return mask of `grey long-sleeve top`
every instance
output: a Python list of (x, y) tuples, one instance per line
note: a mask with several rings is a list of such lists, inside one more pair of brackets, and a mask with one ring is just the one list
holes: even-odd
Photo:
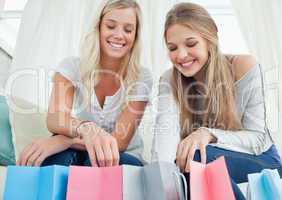
[[(239, 80), (235, 82), (236, 104), (237, 109), (243, 128), (239, 131), (233, 131), (210, 128), (207, 127), (210, 132), (217, 138), (217, 142), (210, 145), (229, 150), (251, 154), (258, 155), (268, 150), (273, 143), (270, 132), (266, 124), (266, 113), (264, 97), (264, 91), (262, 73), (260, 65), (258, 64), (253, 67)], [(158, 100), (158, 112), (156, 120), (155, 128), (152, 151), (152, 161), (158, 160), (174, 162), (176, 156), (177, 146), (180, 141), (179, 109), (174, 99), (170, 85), (170, 80), (172, 73), (172, 68), (163, 74), (160, 81)]]

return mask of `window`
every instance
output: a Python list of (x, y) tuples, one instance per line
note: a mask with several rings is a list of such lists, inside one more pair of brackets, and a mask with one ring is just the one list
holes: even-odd
[(13, 50), (15, 46), (17, 36), (20, 24), (21, 19), (21, 15), (25, 5), (26, 5), (27, 1), (28, 0), (0, 0), (0, 47), (10, 55), (14, 54), (13, 53)]
[(27, 0), (4, 0), (4, 10), (8, 11), (11, 10), (15, 10), (22, 11), (27, 2)]
[(234, 13), (230, 0), (219, 0), (215, 1), (205, 0), (192, 0), (192, 2), (197, 3), (205, 7), (209, 12), (211, 14), (217, 25), (219, 30), (219, 38), (220, 46), (221, 48), (223, 53), (236, 54), (244, 54), (249, 53), (249, 51), (245, 41), (239, 27), (238, 21)]

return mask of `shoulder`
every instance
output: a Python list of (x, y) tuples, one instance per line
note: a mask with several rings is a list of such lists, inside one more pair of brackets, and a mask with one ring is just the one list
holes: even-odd
[(152, 76), (152, 72), (149, 68), (145, 67), (140, 67), (139, 75), (139, 79), (142, 79), (140, 80), (145, 79), (152, 79), (153, 75)]
[(69, 81), (75, 86), (76, 86), (80, 79), (80, 68), (79, 70), (80, 62), (80, 58), (78, 57), (66, 57), (68, 58), (64, 58), (54, 69), (56, 73), (57, 71), (57, 77), (60, 76), (61, 76)]
[(159, 95), (172, 93), (171, 79), (172, 79), (173, 72), (173, 68), (171, 68), (167, 70), (161, 75), (159, 82)]
[(173, 68), (170, 68), (164, 72), (161, 76), (160, 78), (160, 82), (164, 82), (169, 83), (171, 82), (171, 80), (173, 73)]
[(145, 67), (140, 67), (139, 75), (138, 80), (137, 82), (139, 83), (143, 83), (144, 85), (144, 83), (148, 86), (152, 87), (153, 83), (153, 77), (152, 72), (149, 68)]
[(235, 78), (236, 81), (240, 80), (242, 78), (252, 70), (258, 66), (258, 63), (254, 56), (250, 55), (234, 55), (232, 61), (232, 68)]
[(68, 57), (64, 58), (61, 62), (60, 61), (57, 67), (55, 68), (78, 68), (80, 63), (80, 59), (79, 57), (71, 56), (72, 57)]

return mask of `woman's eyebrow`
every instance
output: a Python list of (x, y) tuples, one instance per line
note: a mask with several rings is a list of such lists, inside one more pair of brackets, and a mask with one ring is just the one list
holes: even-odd
[(189, 37), (185, 39), (187, 41), (197, 39), (194, 37)]
[[(114, 19), (108, 18), (110, 19), (105, 19), (105, 21), (109, 21), (112, 22), (117, 23), (119, 22)], [(127, 26), (130, 26), (134, 27), (134, 24), (127, 22), (125, 22), (126, 27)]]

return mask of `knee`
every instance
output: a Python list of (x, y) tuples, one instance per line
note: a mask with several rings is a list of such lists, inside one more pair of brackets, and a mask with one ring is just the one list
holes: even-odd
[(193, 160), (198, 162), (202, 162), (201, 161), (200, 151), (198, 150), (196, 150), (194, 156)]
[[(213, 146), (207, 145), (206, 148), (206, 155), (207, 163), (212, 162), (210, 161), (217, 160), (215, 159), (220, 156), (217, 155), (221, 155), (220, 154)], [(196, 150), (194, 155), (194, 159), (192, 160), (199, 162), (201, 162), (201, 155), (200, 150)]]
[(48, 157), (43, 161), (42, 166), (58, 165), (69, 166), (75, 164), (76, 160), (77, 160), (77, 156), (78, 156), (76, 151), (71, 149), (68, 149), (68, 150), (58, 153)]
[(90, 159), (88, 158), (86, 161), (85, 160), (83, 165), (86, 166), (92, 166)]
[(143, 166), (143, 164), (140, 160), (133, 156), (126, 153), (120, 153), (120, 159), (119, 164), (122, 165), (130, 165), (139, 166)]

